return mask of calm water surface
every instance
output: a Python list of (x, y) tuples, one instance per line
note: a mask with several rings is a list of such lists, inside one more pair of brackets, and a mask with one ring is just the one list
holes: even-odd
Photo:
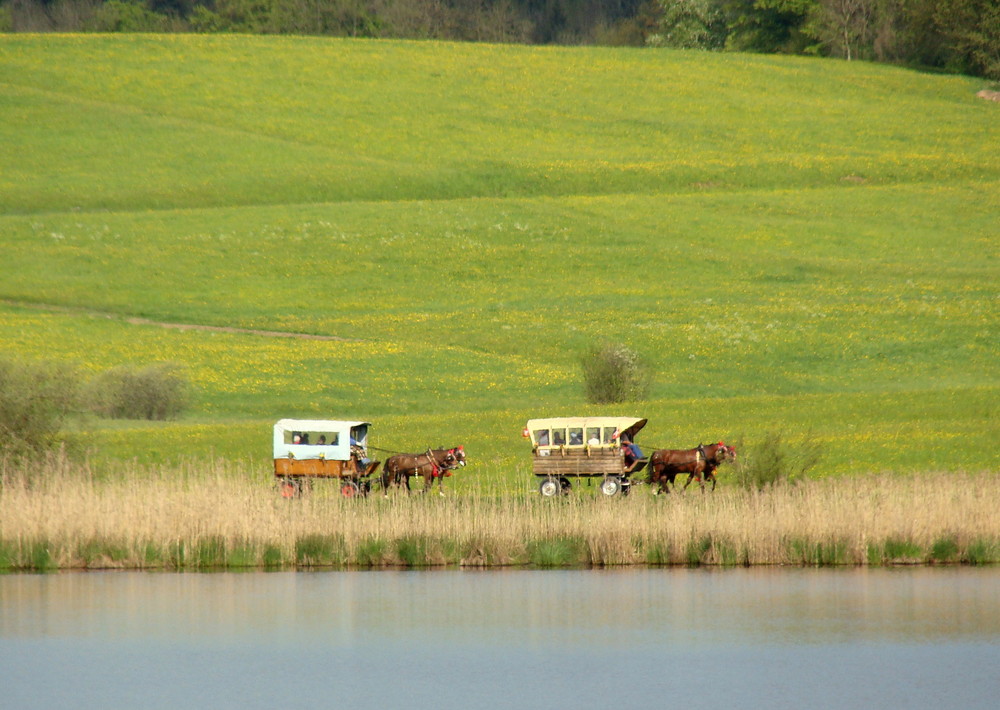
[(1000, 569), (916, 569), (894, 570), (719, 570), (350, 572), (214, 574), (101, 573), (3, 576), (0, 584), (0, 709), (231, 708), (577, 708), (990, 708), (1000, 707)]

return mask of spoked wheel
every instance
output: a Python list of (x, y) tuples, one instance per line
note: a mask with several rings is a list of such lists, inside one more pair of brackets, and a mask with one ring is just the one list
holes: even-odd
[(603, 479), (600, 485), (600, 492), (609, 497), (619, 494), (623, 488), (622, 482), (620, 478), (614, 476), (610, 476)]
[(286, 499), (293, 499), (301, 496), (302, 489), (301, 482), (294, 478), (286, 477), (281, 479), (278, 484), (279, 494)]
[(340, 491), (343, 498), (354, 498), (362, 495), (361, 489), (357, 482), (350, 480), (345, 480), (341, 483), (341, 487)]
[(553, 497), (557, 495), (561, 492), (561, 486), (558, 480), (550, 478), (544, 478), (539, 485), (539, 492), (544, 497)]

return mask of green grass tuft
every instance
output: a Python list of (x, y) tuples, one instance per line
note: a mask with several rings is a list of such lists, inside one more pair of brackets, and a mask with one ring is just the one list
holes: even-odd
[(298, 566), (327, 566), (340, 565), (344, 563), (344, 542), (342, 536), (323, 534), (312, 534), (303, 536), (296, 540), (295, 547), (295, 561)]
[(587, 554), (585, 542), (579, 538), (569, 537), (557, 537), (537, 540), (528, 544), (528, 558), (532, 566), (539, 568), (553, 568), (576, 567), (588, 564)]

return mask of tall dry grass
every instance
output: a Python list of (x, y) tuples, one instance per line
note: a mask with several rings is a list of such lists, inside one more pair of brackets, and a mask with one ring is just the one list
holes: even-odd
[(169, 469), (126, 468), (112, 476), (55, 458), (35, 469), (0, 463), (0, 569), (23, 570), (90, 568), (217, 568), (319, 566), (359, 567), (445, 565), (479, 566), (666, 565), (855, 565), (911, 563), (992, 563), (1000, 561), (1000, 474), (993, 472), (899, 477), (865, 476), (806, 481), (755, 492), (721, 487), (716, 492), (654, 497), (641, 485), (630, 496), (611, 499), (579, 494), (556, 500), (482, 487), (472, 494), (450, 497), (397, 495), (356, 500), (341, 499), (334, 484), (320, 481), (301, 499), (281, 499), (266, 471), (226, 461), (193, 462)]

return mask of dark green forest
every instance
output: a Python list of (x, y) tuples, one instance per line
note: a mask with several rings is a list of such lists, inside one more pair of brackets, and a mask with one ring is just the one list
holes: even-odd
[(170, 32), (282, 34), (540, 44), (635, 46), (814, 55), (883, 62), (1000, 80), (1000, 2), (996, 0), (1, 0), (0, 5), (0, 32)]

